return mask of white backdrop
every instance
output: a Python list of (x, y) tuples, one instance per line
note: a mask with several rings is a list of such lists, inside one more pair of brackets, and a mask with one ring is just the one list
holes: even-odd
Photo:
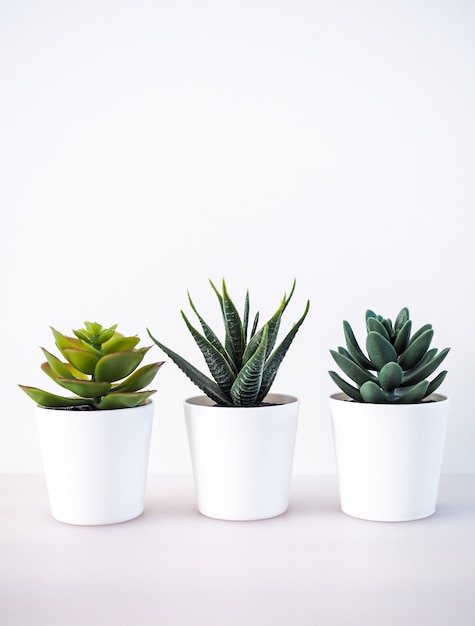
[[(241, 306), (248, 286), (254, 308), (270, 316), (296, 276), (296, 294), (284, 317), (283, 332), (299, 317), (309, 297), (311, 312), (282, 365), (273, 390), (300, 396), (301, 410), (294, 468), (296, 473), (335, 472), (327, 399), (336, 389), (326, 371), (334, 366), (328, 350), (343, 343), (341, 320), (348, 319), (361, 338), (367, 307), (393, 319), (402, 306), (409, 306), (416, 327), (430, 321), (435, 327), (434, 347), (452, 346), (446, 362), (449, 374), (441, 390), (453, 399), (444, 465), (445, 472), (475, 472), (475, 418), (472, 399), (475, 307), (473, 284), (474, 254), (472, 231), (475, 190), (475, 4), (465, 0), (414, 1), (286, 0), (221, 1), (161, 0), (30, 1), (2, 0), (0, 7), (0, 189), (1, 212), (0, 306), (2, 405), (0, 424), (0, 472), (41, 472), (41, 461), (31, 402), (17, 387), (17, 383), (52, 387), (39, 367), (43, 357), (38, 346), (54, 349), (49, 324), (67, 333), (88, 318), (146, 339), (146, 329), (201, 367), (202, 360), (178, 312), (187, 306), (187, 288), (206, 319), (219, 321), (216, 299), (207, 282), (225, 277), (235, 302)], [(156, 414), (149, 471), (156, 473), (190, 473), (182, 400), (200, 391), (169, 361), (157, 375)], [(154, 346), (149, 361), (165, 358)]]

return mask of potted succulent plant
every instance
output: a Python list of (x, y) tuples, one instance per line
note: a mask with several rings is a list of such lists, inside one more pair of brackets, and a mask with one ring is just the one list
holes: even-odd
[(187, 327), (203, 355), (212, 377), (208, 377), (186, 360), (159, 341), (148, 331), (152, 339), (205, 394), (187, 399), (184, 404), (187, 429), (199, 511), (209, 517), (231, 520), (265, 519), (287, 511), (299, 406), (298, 398), (292, 396), (269, 393), (278, 369), (309, 310), (308, 301), (304, 313), (278, 346), (276, 342), (282, 316), (294, 293), (295, 280), (289, 296), (285, 296), (274, 315), (262, 327), (258, 328), (259, 316), (257, 312), (249, 332), (250, 292), (246, 293), (242, 319), (228, 292), (224, 279), (221, 292), (209, 281), (218, 299), (224, 324), (225, 338), (223, 343), (198, 312), (189, 294), (189, 303), (201, 326), (202, 333), (192, 326), (185, 313), (181, 313)]
[(441, 364), (449, 350), (430, 349), (434, 331), (428, 323), (412, 334), (412, 322), (407, 308), (402, 308), (394, 323), (370, 310), (366, 312), (366, 354), (362, 351), (348, 322), (343, 322), (346, 347), (330, 351), (339, 368), (354, 384), (350, 383), (334, 371), (328, 373), (343, 393), (331, 395), (330, 405), (342, 511), (352, 516), (365, 519), (383, 521), (400, 521), (420, 519), (431, 515), (435, 512), (449, 406), (448, 398), (435, 392), (446, 377), (447, 371), (441, 371), (430, 383), (428, 378)]
[(46, 360), (40, 367), (56, 384), (76, 395), (70, 396), (57, 395), (31, 386), (19, 385), (36, 403), (36, 417), (52, 515), (57, 520), (68, 523), (90, 525), (116, 523), (135, 518), (143, 512), (148, 460), (153, 414), (153, 402), (149, 399), (155, 390), (143, 390), (153, 380), (163, 362), (148, 364), (137, 369), (150, 347), (136, 348), (140, 340), (137, 336), (124, 336), (116, 331), (117, 324), (107, 329), (97, 323), (85, 322), (84, 328), (73, 331), (74, 337), (64, 335), (52, 328), (57, 348), (65, 361), (42, 348)]

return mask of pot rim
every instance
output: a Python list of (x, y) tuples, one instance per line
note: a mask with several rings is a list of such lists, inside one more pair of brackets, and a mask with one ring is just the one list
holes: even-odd
[(190, 397), (185, 399), (184, 403), (192, 406), (211, 407), (216, 407), (222, 409), (247, 410), (252, 409), (264, 409), (291, 404), (298, 402), (300, 401), (296, 396), (280, 393), (269, 393), (264, 399), (273, 404), (246, 407), (234, 406), (222, 406), (218, 405), (205, 394)]
[[(394, 407), (396, 410), (398, 407), (417, 406), (429, 406), (434, 402), (447, 402), (450, 398), (445, 395), (437, 393), (433, 393), (430, 395), (423, 401), (415, 403), (381, 403), (359, 402), (351, 399), (348, 395), (343, 392), (337, 392), (329, 396), (330, 401), (345, 402), (356, 405), (363, 405), (387, 407)], [(429, 402), (430, 399), (433, 402)]]
[(43, 411), (50, 411), (59, 413), (63, 412), (67, 415), (72, 415), (76, 416), (83, 415), (97, 415), (119, 411), (128, 411), (136, 409), (141, 409), (147, 407), (152, 404), (154, 404), (154, 400), (148, 398), (146, 402), (140, 405), (133, 407), (125, 407), (113, 409), (100, 409), (86, 410), (86, 411), (70, 409), (63, 407), (46, 407), (35, 403), (35, 409)]

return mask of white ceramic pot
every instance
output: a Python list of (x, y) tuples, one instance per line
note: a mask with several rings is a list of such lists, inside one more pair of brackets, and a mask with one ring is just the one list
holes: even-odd
[(435, 512), (443, 454), (449, 406), (449, 399), (436, 393), (429, 397), (430, 402), (415, 404), (373, 404), (350, 401), (344, 393), (336, 393), (329, 398), (339, 482), (341, 508), (344, 513), (359, 518), (376, 521), (408, 521), (428, 517)]
[(185, 400), (185, 415), (199, 512), (207, 516), (225, 520), (253, 520), (269, 518), (285, 513), (288, 506), (299, 406), (299, 401), (295, 397), (270, 393), (265, 399), (265, 403), (276, 403), (272, 406), (248, 407), (218, 407), (204, 395)]
[(36, 415), (44, 468), (52, 515), (57, 520), (71, 524), (92, 525), (119, 523), (135, 518), (143, 513), (154, 405), (152, 401), (139, 407), (110, 410), (82, 411), (49, 409), (37, 406)]

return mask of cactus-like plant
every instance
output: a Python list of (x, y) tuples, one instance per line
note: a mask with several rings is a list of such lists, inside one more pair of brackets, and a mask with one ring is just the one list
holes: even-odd
[(198, 312), (188, 292), (188, 297), (191, 308), (199, 320), (203, 334), (193, 327), (183, 311), (180, 312), (187, 327), (203, 355), (213, 380), (204, 374), (182, 357), (159, 341), (148, 331), (151, 338), (188, 377), (212, 400), (219, 406), (240, 406), (247, 407), (260, 405), (271, 388), (279, 367), (308, 312), (310, 304), (308, 301), (303, 314), (279, 345), (275, 348), (282, 315), (294, 293), (295, 280), (289, 296), (285, 295), (275, 314), (258, 331), (259, 312), (255, 317), (248, 337), (248, 330), (250, 306), (249, 291), (246, 292), (243, 316), (242, 320), (229, 294), (223, 278), (221, 294), (211, 280), (210, 283), (219, 301), (225, 330), (225, 339), (223, 344)]
[(93, 410), (131, 408), (143, 404), (156, 390), (142, 390), (151, 383), (163, 362), (152, 363), (137, 369), (150, 347), (136, 348), (140, 340), (137, 336), (126, 337), (116, 331), (117, 324), (105, 329), (101, 324), (85, 321), (83, 329), (73, 330), (75, 337), (66, 336), (52, 328), (56, 346), (66, 361), (61, 360), (45, 349), (41, 348), (47, 360), (40, 367), (54, 382), (77, 395), (70, 397), (59, 396), (34, 387), (19, 385), (38, 405), (50, 408), (72, 408)]
[(399, 313), (393, 325), (390, 319), (386, 319), (370, 310), (366, 311), (366, 324), (367, 334), (366, 341), (367, 357), (358, 344), (350, 324), (346, 321), (343, 322), (344, 332), (347, 349), (339, 346), (338, 351), (329, 350), (340, 368), (358, 387), (354, 387), (333, 371), (328, 372), (340, 389), (357, 402), (382, 403), (418, 403), (435, 391), (445, 379), (447, 371), (443, 371), (430, 382), (426, 379), (440, 366), (449, 351), (449, 347), (439, 352), (436, 348), (429, 349), (433, 336), (432, 325), (426, 324), (411, 336), (412, 326), (408, 308), (403, 308)]

